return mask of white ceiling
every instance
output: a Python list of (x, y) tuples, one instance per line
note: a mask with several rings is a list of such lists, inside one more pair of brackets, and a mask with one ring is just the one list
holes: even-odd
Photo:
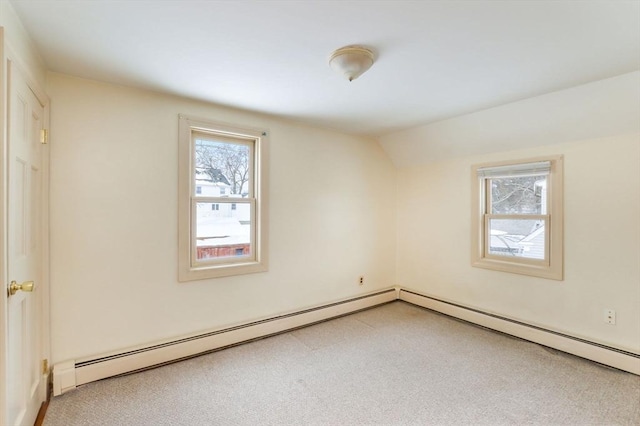
[[(125, 85), (136, 86), (245, 109), (279, 115), (356, 134), (379, 135), (562, 89), (640, 69), (640, 1), (341, 1), (71, 0), (10, 0), (41, 53), (48, 70)], [(329, 68), (327, 60), (334, 49), (350, 44), (362, 44), (377, 51), (377, 60), (372, 69), (351, 84)]]

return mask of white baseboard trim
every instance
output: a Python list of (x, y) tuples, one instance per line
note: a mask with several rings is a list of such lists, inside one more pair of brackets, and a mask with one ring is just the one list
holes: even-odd
[(622, 370), (640, 375), (640, 355), (585, 340), (499, 316), (420, 294), (411, 290), (400, 288), (399, 293), (399, 299), (415, 305), (423, 307), (482, 326), (565, 352)]
[(144, 369), (189, 357), (295, 329), (393, 301), (398, 298), (398, 289), (393, 288), (366, 295), (301, 311), (197, 335), (129, 351), (79, 362), (73, 360), (53, 365), (53, 382), (54, 396), (70, 391), (81, 385), (109, 377)]
[(400, 300), (546, 346), (622, 370), (640, 375), (640, 355), (595, 343), (514, 320), (442, 300), (399, 287), (395, 287), (355, 298), (223, 329), (110, 355), (77, 362), (72, 360), (56, 364), (53, 368), (53, 393), (55, 397), (84, 384), (122, 374), (144, 369), (236, 345), (245, 342), (277, 334), (397, 300)]

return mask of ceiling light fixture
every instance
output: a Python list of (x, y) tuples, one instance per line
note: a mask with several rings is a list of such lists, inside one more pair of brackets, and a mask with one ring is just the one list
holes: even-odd
[(329, 64), (333, 69), (342, 74), (350, 81), (353, 81), (369, 69), (372, 65), (374, 61), (374, 55), (372, 51), (361, 46), (345, 46), (333, 52), (329, 60)]

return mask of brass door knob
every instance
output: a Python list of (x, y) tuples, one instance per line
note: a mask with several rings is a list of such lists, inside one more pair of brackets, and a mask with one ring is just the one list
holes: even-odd
[(34, 288), (34, 282), (32, 281), (26, 281), (18, 285), (16, 281), (11, 281), (10, 285), (8, 287), (8, 294), (9, 296), (13, 295), (19, 291), (32, 292)]

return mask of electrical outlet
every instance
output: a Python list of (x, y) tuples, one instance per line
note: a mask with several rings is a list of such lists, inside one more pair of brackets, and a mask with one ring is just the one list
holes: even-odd
[(359, 285), (364, 285), (364, 276), (360, 276), (359, 279)]
[(604, 322), (608, 324), (615, 325), (616, 323), (616, 314), (615, 310), (609, 309), (605, 309), (604, 312)]

